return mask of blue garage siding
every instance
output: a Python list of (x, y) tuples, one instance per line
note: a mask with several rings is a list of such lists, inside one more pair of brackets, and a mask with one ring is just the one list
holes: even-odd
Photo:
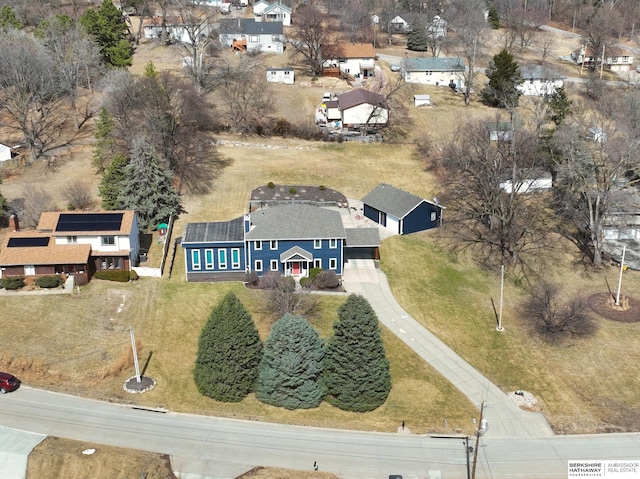
[(372, 220), (377, 223), (379, 223), (379, 215), (380, 211), (366, 204), (364, 206), (364, 216)]
[[(403, 219), (402, 226), (402, 234), (408, 234), (432, 228), (438, 227), (440, 223), (440, 217), (442, 209), (434, 205), (427, 202), (422, 202)], [(432, 213), (435, 213), (435, 217), (432, 221)]]

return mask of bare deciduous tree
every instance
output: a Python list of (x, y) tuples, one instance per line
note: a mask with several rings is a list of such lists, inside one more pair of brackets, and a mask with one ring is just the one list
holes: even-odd
[(463, 92), (465, 104), (469, 106), (471, 94), (474, 90), (476, 77), (478, 73), (477, 64), (485, 43), (488, 28), (484, 18), (485, 1), (481, 0), (452, 0), (451, 8), (446, 15), (451, 21), (450, 25), (454, 32), (452, 48), (466, 61), (466, 69), (463, 74), (464, 78)]
[(0, 78), (0, 109), (8, 120), (5, 126), (20, 131), (34, 161), (44, 156), (61, 141), (65, 132), (64, 127), (67, 122), (68, 115), (63, 105), (69, 93), (69, 86), (61, 80), (59, 67), (40, 43), (22, 31), (10, 30), (0, 36)]
[(562, 343), (571, 338), (592, 336), (597, 330), (598, 326), (594, 319), (588, 315), (586, 306), (579, 298), (573, 298), (566, 301), (561, 300), (559, 287), (544, 280), (533, 288), (529, 297), (522, 306), (523, 315), (531, 330), (546, 342), (554, 344)]
[(294, 22), (288, 35), (288, 42), (292, 47), (295, 54), (302, 57), (312, 76), (320, 76), (322, 73), (322, 65), (326, 54), (330, 54), (325, 50), (332, 44), (332, 40), (330, 28), (330, 19), (327, 14), (312, 6), (306, 6), (296, 10), (296, 17)]
[(269, 86), (264, 75), (264, 67), (257, 56), (244, 55), (236, 65), (228, 59), (213, 72), (214, 84), (220, 95), (225, 109), (225, 116), (233, 129), (240, 131), (250, 131), (262, 124), (264, 115), (272, 111), (272, 103)]
[(93, 203), (93, 196), (89, 186), (86, 182), (71, 181), (66, 185), (63, 195), (64, 198), (67, 202), (67, 206), (75, 210), (83, 210), (90, 207)]
[(444, 189), (441, 200), (452, 210), (449, 222), (455, 224), (452, 231), (456, 245), (463, 248), (470, 247), (479, 251), (482, 261), (489, 266), (504, 264), (524, 272), (535, 270), (541, 252), (549, 253), (548, 235), (551, 221), (544, 195), (534, 193), (535, 184), (544, 174), (543, 161), (536, 153), (537, 139), (520, 126), (507, 127), (497, 118), (493, 121), (462, 124), (445, 150), (442, 159), (430, 167), (442, 175), (441, 181)]
[[(629, 109), (629, 105), (638, 106), (623, 95), (620, 99), (609, 96), (601, 100), (595, 115), (585, 114), (574, 115), (571, 122), (557, 129), (550, 143), (552, 159), (554, 163), (557, 190), (557, 210), (574, 228), (567, 233), (586, 254), (591, 256), (594, 265), (601, 265), (604, 245), (603, 227), (608, 216), (613, 209), (628, 201), (628, 195), (622, 195), (616, 183), (638, 164), (635, 157), (640, 141), (633, 125), (637, 126), (637, 122), (630, 122), (625, 125), (625, 117), (633, 118), (634, 114)], [(618, 118), (611, 116), (614, 111)]]
[(18, 213), (22, 223), (29, 227), (35, 228), (38, 224), (41, 214), (46, 211), (55, 211), (56, 207), (51, 196), (44, 190), (36, 185), (32, 185), (22, 190), (22, 197), (20, 203), (22, 205)]

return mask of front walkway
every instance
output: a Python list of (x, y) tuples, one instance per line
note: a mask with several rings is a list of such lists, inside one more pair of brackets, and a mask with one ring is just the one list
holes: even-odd
[(542, 414), (523, 411), (502, 391), (403, 310), (393, 297), (385, 274), (374, 267), (373, 260), (357, 260), (346, 265), (343, 277), (343, 287), (350, 293), (361, 294), (369, 301), (382, 323), (422, 358), (460, 390), (471, 402), (479, 407), (482, 401), (486, 401), (485, 417), (489, 424), (489, 434), (493, 437), (539, 437), (552, 436), (553, 432)]

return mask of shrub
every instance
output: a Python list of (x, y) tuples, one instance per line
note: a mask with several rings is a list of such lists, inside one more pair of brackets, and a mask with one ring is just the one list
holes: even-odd
[(24, 277), (10, 277), (2, 278), (1, 283), (3, 288), (7, 290), (16, 290), (24, 287), (25, 285)]
[(317, 276), (315, 283), (317, 287), (322, 289), (331, 288), (337, 288), (340, 283), (339, 279), (334, 270), (325, 270), (320, 272)]
[(543, 281), (532, 289), (522, 307), (523, 315), (528, 327), (544, 341), (553, 344), (561, 344), (566, 340), (577, 337), (588, 337), (594, 335), (598, 328), (597, 322), (587, 313), (586, 305), (578, 298), (563, 299), (560, 294), (560, 289), (557, 285)]
[(302, 277), (304, 278), (300, 278), (299, 282), (301, 287), (303, 288), (307, 288), (311, 287), (313, 283), (311, 279), (308, 277)]
[(271, 180), (267, 185), (267, 186), (269, 189), (273, 189), (275, 186), (275, 185)]
[(130, 281), (135, 281), (139, 279), (139, 276), (136, 271), (132, 270), (129, 273), (129, 277)]
[(312, 282), (316, 283), (315, 282), (319, 273), (323, 271), (322, 268), (311, 268), (309, 271), (309, 278)]
[(99, 279), (118, 282), (129, 282), (129, 270), (114, 270), (112, 271), (99, 271), (94, 274), (94, 278)]
[(337, 140), (338, 143), (342, 143), (344, 142), (344, 138), (343, 135), (338, 135)]
[(289, 193), (293, 195), (297, 193), (297, 191), (295, 187), (290, 187), (289, 189)]
[(40, 277), (35, 280), (35, 285), (41, 288), (54, 288), (59, 287), (62, 282), (62, 277), (55, 275), (57, 276), (44, 276)]
[(278, 135), (284, 137), (288, 136), (292, 132), (292, 127), (290, 123), (284, 118), (278, 119), (273, 127), (272, 132), (274, 135)]
[(254, 286), (258, 284), (259, 278), (258, 274), (254, 271), (250, 271), (245, 274), (244, 280), (247, 284), (252, 285)]
[(319, 188), (320, 191), (324, 191), (326, 188), (324, 185), (320, 185)]

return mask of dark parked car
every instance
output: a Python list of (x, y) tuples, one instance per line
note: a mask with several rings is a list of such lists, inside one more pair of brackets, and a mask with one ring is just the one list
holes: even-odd
[(12, 375), (4, 372), (0, 372), (0, 394), (4, 394), (8, 392), (12, 391), (18, 388), (20, 384), (20, 381)]

